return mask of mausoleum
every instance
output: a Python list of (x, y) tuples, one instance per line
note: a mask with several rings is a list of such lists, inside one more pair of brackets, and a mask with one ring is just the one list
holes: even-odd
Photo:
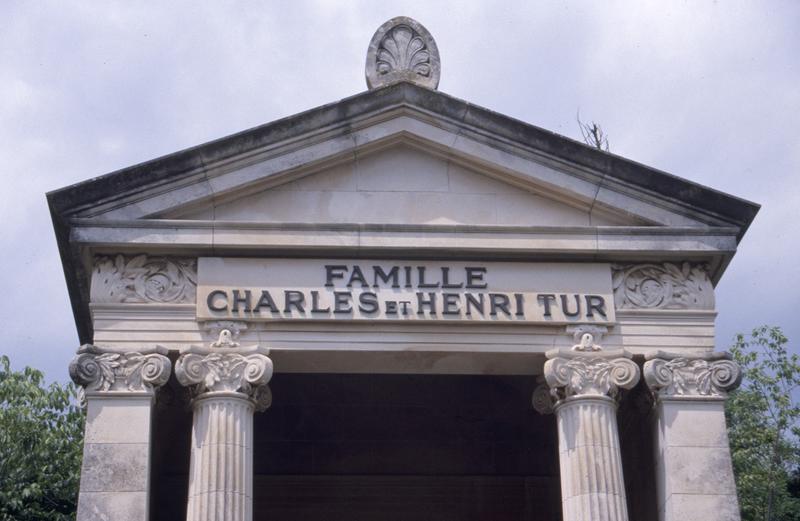
[(715, 290), (759, 206), (438, 92), (441, 63), (435, 41), (423, 25), (401, 16), (381, 25), (370, 42), (366, 60), (367, 92), (47, 194), (81, 345), (69, 371), (82, 390), (87, 417), (77, 520), (146, 521), (342, 520), (731, 521), (739, 518), (724, 416), (725, 395), (739, 384), (740, 368), (715, 347)]

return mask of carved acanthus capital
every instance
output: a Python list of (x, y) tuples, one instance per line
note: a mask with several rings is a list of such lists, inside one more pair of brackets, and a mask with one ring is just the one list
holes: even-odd
[(672, 353), (658, 352), (647, 356), (648, 360), (644, 364), (643, 372), (646, 383), (654, 393), (660, 397), (724, 397), (739, 385), (742, 377), (740, 368), (737, 363), (733, 361), (728, 353), (715, 353), (705, 356), (695, 356)]
[(613, 351), (588, 352), (569, 350), (557, 350), (546, 353), (549, 359), (544, 365), (544, 375), (553, 397), (558, 400), (578, 395), (594, 395), (615, 397), (619, 389), (630, 389), (638, 383), (640, 375), (639, 368), (630, 358), (630, 354), (623, 350)]
[(267, 384), (273, 375), (273, 364), (267, 355), (270, 350), (258, 346), (244, 347), (204, 347), (194, 346), (178, 358), (175, 369), (176, 378), (181, 384), (190, 388), (196, 398), (208, 393), (222, 392), (242, 394), (254, 402), (257, 410), (265, 410), (271, 403), (271, 393)]
[(677, 309), (714, 310), (715, 303), (713, 286), (708, 276), (708, 266), (703, 263), (684, 262), (680, 265), (672, 263), (624, 264), (613, 266), (613, 288), (616, 309)]
[(70, 364), (69, 371), (72, 380), (81, 387), (84, 392), (110, 392), (117, 391), (151, 393), (153, 389), (162, 385), (169, 379), (171, 364), (168, 358), (164, 356), (165, 350), (160, 348), (145, 350), (141, 352), (121, 352), (104, 349), (88, 344), (80, 348), (77, 355)]
[(167, 303), (171, 304), (194, 303), (196, 299), (196, 259), (190, 259), (163, 257), (152, 257), (145, 255), (129, 256), (121, 255), (113, 256), (95, 256), (91, 285), (91, 301), (98, 303)]

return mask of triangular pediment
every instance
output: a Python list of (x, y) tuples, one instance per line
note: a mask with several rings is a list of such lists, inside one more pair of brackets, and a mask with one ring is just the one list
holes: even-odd
[[(437, 257), (453, 255), (521, 257), (554, 256), (563, 259), (699, 258), (712, 262), (712, 279), (717, 280), (758, 209), (757, 205), (602, 151), (435, 91), (401, 81), (287, 118), (48, 193), (48, 200), (76, 317), (88, 317), (88, 260), (94, 251), (156, 251), (193, 256), (210, 252), (221, 255), (255, 251), (276, 254), (340, 255), (344, 251), (383, 256), (414, 248), (417, 255)], [(84, 342), (92, 339), (87, 320), (77, 319)]]
[(740, 237), (758, 206), (576, 142), (442, 94), (407, 83), (398, 83), (63, 189), (49, 194), (52, 211), (61, 218), (127, 222), (144, 219), (283, 221), (293, 211), (293, 222), (410, 223), (442, 223), (577, 226), (737, 227)]
[(590, 226), (643, 225), (648, 224), (641, 219), (608, 211), (600, 212), (579, 201), (558, 200), (522, 182), (512, 183), (494, 177), (488, 169), (472, 166), (426, 149), (423, 145), (405, 140), (363, 153), (321, 170), (285, 178), (280, 184), (263, 189), (259, 187), (207, 202), (200, 207), (164, 216), (175, 219), (278, 223), (282, 222), (435, 225), (452, 224), (486, 226)]

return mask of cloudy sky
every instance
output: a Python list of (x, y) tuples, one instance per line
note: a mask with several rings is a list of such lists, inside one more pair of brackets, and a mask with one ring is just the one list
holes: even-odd
[(393, 16), (408, 15), (422, 22), (436, 38), (442, 58), (441, 91), (573, 138), (580, 138), (575, 116), (600, 122), (608, 134), (613, 152), (763, 205), (760, 212), (718, 288), (718, 347), (724, 350), (735, 334), (765, 323), (782, 326), (796, 347), (800, 344), (800, 242), (797, 225), (800, 212), (800, 1), (534, 1), (510, 2), (312, 1), (30, 2), (0, 1), (0, 173), (4, 185), (0, 197), (0, 281), (5, 296), (0, 302), (4, 338), (0, 353), (11, 355), (13, 366), (32, 365), (43, 369), (50, 378), (64, 380), (77, 340), (44, 193), (61, 187), (361, 92), (366, 47), (376, 27)]

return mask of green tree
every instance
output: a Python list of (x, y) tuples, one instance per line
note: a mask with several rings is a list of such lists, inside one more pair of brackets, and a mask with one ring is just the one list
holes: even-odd
[(790, 353), (787, 346), (788, 342), (780, 328), (763, 326), (754, 330), (749, 337), (739, 334), (731, 350), (734, 359), (741, 365), (743, 373), (743, 385), (731, 394), (726, 406), (732, 457), (743, 521), (800, 521), (800, 500), (797, 481), (800, 464), (800, 408), (794, 396), (800, 386), (800, 360), (797, 354)]
[(84, 414), (76, 404), (75, 388), (70, 384), (62, 386), (55, 382), (45, 387), (43, 373), (27, 366), (23, 371), (11, 371), (9, 357), (0, 356), (0, 521), (67, 521), (75, 518), (81, 458)]

